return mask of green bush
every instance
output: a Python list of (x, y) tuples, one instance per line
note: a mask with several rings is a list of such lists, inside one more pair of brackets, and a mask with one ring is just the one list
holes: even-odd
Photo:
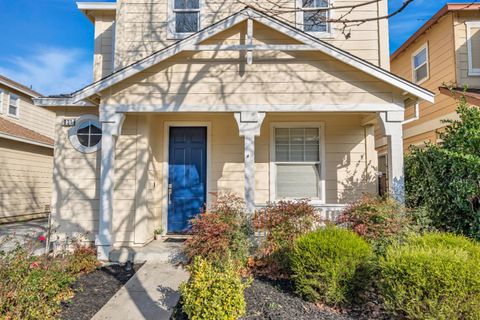
[(215, 266), (207, 260), (197, 257), (189, 268), (191, 275), (189, 281), (180, 286), (180, 290), (182, 298), (183, 310), (188, 316), (190, 320), (234, 320), (244, 315), (246, 306), (244, 295), (244, 290), (248, 284), (243, 283), (238, 271), (232, 262), (226, 263), (221, 267)]
[(299, 238), (295, 243), (291, 258), (292, 277), (298, 294), (311, 301), (319, 301), (335, 305), (351, 301), (356, 288), (363, 285), (359, 282), (366, 281), (368, 277), (366, 273), (370, 260), (373, 255), (370, 245), (359, 236), (351, 231), (335, 227), (328, 227), (305, 235)]
[(411, 152), (405, 159), (405, 181), (407, 205), (411, 208), (422, 207), (428, 215), (433, 227), (440, 230), (464, 235), (475, 238), (480, 239), (480, 109), (469, 105), (462, 99), (457, 111), (461, 120), (455, 121), (446, 121), (448, 125), (442, 135), (443, 145), (428, 145), (424, 148), (412, 147)]
[(410, 219), (407, 216), (404, 207), (394, 199), (389, 197), (384, 198), (366, 195), (359, 200), (349, 205), (341, 214), (337, 220), (337, 223), (347, 227), (374, 245), (376, 250), (383, 251), (386, 246), (406, 235), (411, 223)]
[(402, 246), (392, 246), (387, 250), (386, 255), (379, 260), (379, 269), (381, 278), (380, 287), (381, 292), (385, 299), (387, 309), (391, 311), (395, 317), (412, 319), (480, 319), (480, 245), (460, 236), (448, 234), (435, 233), (412, 237)]

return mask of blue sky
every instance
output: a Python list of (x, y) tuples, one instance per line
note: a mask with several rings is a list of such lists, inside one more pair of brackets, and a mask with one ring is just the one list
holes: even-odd
[[(74, 0), (0, 0), (0, 28), (3, 37), (0, 43), (0, 73), (24, 84), (30, 86), (44, 94), (50, 94), (71, 92), (89, 83), (92, 79), (93, 29), (92, 25), (77, 8)], [(397, 48), (427, 20), (447, 2), (446, 0), (415, 0), (405, 11), (390, 20), (390, 32), (391, 52)], [(404, 0), (389, 0), (389, 10), (393, 11), (401, 5)]]

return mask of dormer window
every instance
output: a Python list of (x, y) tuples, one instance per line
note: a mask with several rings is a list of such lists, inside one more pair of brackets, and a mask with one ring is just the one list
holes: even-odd
[(301, 6), (301, 9), (297, 11), (297, 23), (299, 26), (299, 28), (306, 32), (311, 33), (317, 36), (326, 36), (330, 35), (331, 29), (329, 21), (330, 17), (330, 0), (297, 0), (298, 6)]
[(169, 26), (168, 24), (169, 34), (170, 38), (176, 39), (180, 39), (184, 38), (189, 35), (196, 32), (200, 29), (200, 0), (170, 0), (170, 9)]

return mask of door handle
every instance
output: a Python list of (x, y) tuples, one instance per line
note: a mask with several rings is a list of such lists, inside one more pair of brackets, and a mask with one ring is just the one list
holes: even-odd
[(170, 184), (168, 186), (168, 204), (171, 204), (171, 196), (173, 192), (173, 186), (174, 185)]

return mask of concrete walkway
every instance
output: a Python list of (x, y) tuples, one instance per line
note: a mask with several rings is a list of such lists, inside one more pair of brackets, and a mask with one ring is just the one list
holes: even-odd
[(149, 319), (166, 320), (170, 319), (172, 312), (180, 297), (178, 289), (181, 282), (188, 280), (188, 273), (181, 267), (177, 267), (170, 263), (160, 263), (146, 262), (138, 271), (109, 301), (92, 319), (94, 320), (115, 319), (131, 320), (142, 319)]
[(39, 236), (46, 236), (48, 224), (48, 218), (28, 221), (5, 224), (0, 224), (0, 250), (8, 251), (13, 249), (18, 245), (27, 246), (33, 250), (34, 250), (34, 254), (43, 254), (45, 251), (45, 242), (41, 243), (38, 239)]

